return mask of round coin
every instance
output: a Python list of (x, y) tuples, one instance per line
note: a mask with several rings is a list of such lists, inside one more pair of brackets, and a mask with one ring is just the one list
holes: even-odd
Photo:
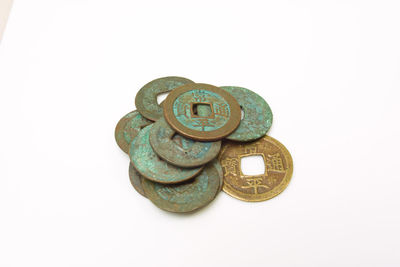
[(129, 153), (129, 146), (131, 142), (136, 136), (139, 133), (140, 129), (152, 123), (152, 121), (145, 119), (140, 113), (136, 111), (132, 111), (124, 116), (117, 124), (115, 131), (115, 138), (118, 145), (125, 153)]
[(273, 117), (271, 110), (269, 106), (265, 100), (260, 96), (254, 92), (248, 89), (240, 87), (228, 86), (220, 87), (230, 93), (238, 102), (244, 114), (243, 118), (240, 123), (238, 128), (232, 133), (225, 138), (233, 141), (252, 141), (262, 137), (267, 133), (271, 126)]
[[(164, 102), (164, 116), (172, 128), (182, 135), (192, 139), (203, 141), (213, 141), (218, 140), (230, 134), (239, 126), (241, 114), (240, 106), (234, 97), (224, 90), (214, 86), (206, 84), (200, 84), (192, 83), (180, 87), (170, 93)], [(210, 111), (208, 115), (198, 112), (200, 108), (208, 107)]]
[(147, 126), (141, 130), (131, 144), (129, 152), (131, 161), (137, 171), (146, 178), (159, 183), (178, 183), (190, 179), (199, 173), (203, 168), (203, 166), (195, 168), (181, 168), (168, 163), (158, 157), (151, 147), (149, 140), (149, 134), (153, 124)]
[(219, 191), (220, 181), (218, 171), (212, 163), (209, 163), (199, 175), (192, 179), (182, 183), (169, 185), (156, 183), (146, 179), (143, 179), (143, 188), (147, 197), (158, 207), (167, 211), (181, 213), (193, 211), (205, 206), (213, 200)]
[[(256, 141), (248, 143), (236, 143), (232, 142), (224, 143), (219, 158), (224, 174), (224, 180), (223, 191), (238, 199), (251, 202), (267, 200), (276, 196), (284, 190), (288, 185), (291, 179), (293, 171), (293, 164), (291, 156), (287, 149), (280, 143), (276, 140), (268, 136), (266, 136)], [(241, 158), (255, 155), (262, 156), (264, 160), (265, 168), (264, 174), (258, 175), (244, 175), (241, 169)]]
[(162, 118), (155, 122), (150, 131), (150, 143), (155, 153), (163, 159), (174, 165), (182, 167), (195, 167), (203, 165), (212, 160), (218, 155), (221, 145), (221, 141), (211, 142), (206, 142), (196, 141), (184, 137), (175, 133), (175, 132), (167, 123), (164, 118)]
[(142, 182), (143, 178), (137, 170), (133, 167), (132, 163), (130, 163), (129, 168), (129, 175), (130, 181), (135, 190), (143, 196), (146, 197), (146, 196), (143, 189)]
[(164, 93), (169, 92), (176, 88), (189, 83), (193, 83), (193, 81), (182, 77), (177, 77), (171, 76), (169, 77), (159, 78), (148, 83), (141, 88), (137, 94), (135, 100), (135, 104), (138, 111), (145, 117), (150, 120), (155, 121), (162, 117), (163, 113), (163, 109), (157, 102), (157, 95)]

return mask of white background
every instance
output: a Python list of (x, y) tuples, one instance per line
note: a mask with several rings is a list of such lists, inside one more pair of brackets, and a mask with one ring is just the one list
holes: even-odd
[[(345, 0), (341, 1), (232, 1), (183, 1), (17, 0), (14, 4), (0, 50), (0, 266), (175, 266), (400, 266), (400, 177), (399, 173), (400, 125), (400, 1)], [(281, 195), (267, 202), (255, 203), (242, 202), (222, 193), (206, 208), (192, 215), (177, 215), (164, 212), (133, 190), (128, 179), (128, 157), (114, 144), (114, 127), (121, 116), (134, 109), (134, 97), (140, 87), (151, 80), (168, 75), (176, 75), (219, 86), (232, 85), (247, 87), (265, 98), (274, 112), (274, 124), (269, 134), (282, 142), (292, 154), (295, 168), (291, 184)]]

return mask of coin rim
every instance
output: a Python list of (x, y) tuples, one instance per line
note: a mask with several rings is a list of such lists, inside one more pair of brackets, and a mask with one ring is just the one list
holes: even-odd
[[(186, 137), (197, 140), (202, 141), (214, 141), (219, 140), (231, 134), (239, 126), (241, 119), (241, 115), (240, 106), (236, 99), (232, 95), (226, 91), (218, 87), (209, 84), (199, 83), (193, 83), (181, 86), (172, 91), (167, 97), (164, 102), (163, 108), (164, 116), (168, 124), (175, 130), (179, 133)], [(202, 90), (214, 92), (224, 98), (228, 103), (230, 107), (230, 117), (228, 121), (221, 128), (211, 131), (199, 131), (188, 128), (178, 121), (173, 112), (173, 104), (177, 97), (186, 92), (192, 90)]]
[[(286, 189), (290, 182), (292, 177), (293, 171), (293, 160), (290, 153), (284, 145), (277, 140), (269, 136), (265, 136), (253, 142), (246, 143), (243, 145), (247, 145), (256, 142), (258, 142), (266, 138), (274, 144), (280, 148), (285, 157), (287, 161), (288, 168), (284, 178), (280, 184), (272, 190), (268, 192), (266, 192), (264, 197), (260, 198), (246, 198), (246, 195), (236, 190), (226, 182), (225, 175), (224, 176), (224, 184), (222, 190), (229, 195), (237, 199), (248, 202), (259, 202), (268, 200), (275, 197), (281, 193)], [(219, 157), (219, 161), (221, 162), (222, 156), (225, 151), (228, 147), (221, 149), (221, 153)], [(241, 145), (241, 143), (230, 142), (225, 146), (234, 145)], [(244, 178), (241, 175), (240, 178)]]
[[(144, 178), (141, 175), (136, 169), (132, 163), (131, 161), (129, 164), (128, 174), (129, 172), (129, 179), (133, 188), (141, 195), (147, 198), (143, 189), (143, 187), (142, 182)], [(136, 171), (137, 173), (137, 175), (136, 180), (137, 178), (140, 185), (141, 186), (137, 186), (133, 181), (135, 179), (132, 174), (132, 171)]]

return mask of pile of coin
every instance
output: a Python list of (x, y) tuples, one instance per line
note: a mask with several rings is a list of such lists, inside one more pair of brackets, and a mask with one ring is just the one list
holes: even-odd
[[(221, 190), (236, 198), (247, 201), (263, 201), (276, 196), (286, 188), (291, 178), (293, 167), (291, 156), (285, 147), (276, 140), (266, 135), (272, 124), (272, 112), (266, 101), (257, 94), (245, 88), (231, 86), (217, 87), (209, 84), (197, 83), (183, 77), (165, 77), (151, 81), (140, 89), (135, 98), (136, 110), (125, 115), (118, 123), (115, 130), (115, 138), (120, 148), (130, 156), (129, 174), (132, 185), (138, 192), (152, 201), (157, 207), (170, 212), (189, 212), (199, 209), (212, 201)], [(247, 175), (242, 172), (241, 158), (254, 155), (262, 157), (265, 165), (265, 173), (258, 175)], [(157, 95), (170, 92), (161, 104), (157, 104)]]

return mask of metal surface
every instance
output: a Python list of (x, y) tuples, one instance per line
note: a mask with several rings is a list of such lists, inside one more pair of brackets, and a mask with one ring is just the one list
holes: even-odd
[(158, 207), (167, 211), (181, 213), (193, 211), (205, 206), (213, 200), (219, 191), (220, 181), (218, 171), (212, 163), (209, 163), (199, 175), (192, 179), (182, 183), (170, 185), (167, 185), (153, 182), (143, 178), (143, 188), (147, 197)]
[[(230, 142), (224, 143), (219, 158), (224, 174), (224, 180), (223, 191), (236, 198), (246, 201), (263, 201), (274, 197), (283, 191), (288, 185), (291, 179), (293, 168), (293, 164), (291, 156), (287, 149), (280, 143), (276, 140), (268, 136), (266, 136), (258, 140), (250, 143), (240, 143)], [(259, 155), (263, 157), (266, 168), (264, 174), (258, 175), (243, 175), (241, 168), (241, 157)]]
[(163, 116), (163, 110), (161, 106), (157, 102), (157, 95), (164, 93), (169, 92), (176, 88), (189, 83), (193, 83), (193, 81), (182, 77), (177, 77), (171, 76), (169, 77), (159, 78), (148, 83), (140, 89), (136, 96), (135, 100), (135, 104), (138, 111), (145, 117), (150, 120), (155, 121)]
[(144, 179), (140, 174), (134, 167), (132, 163), (130, 163), (129, 166), (129, 175), (130, 181), (135, 190), (143, 196), (146, 197), (145, 193), (144, 192), (142, 184), (142, 180)]
[(129, 153), (129, 145), (139, 132), (141, 128), (148, 125), (152, 123), (152, 121), (148, 120), (141, 115), (138, 111), (132, 111), (124, 116), (117, 124), (115, 131), (115, 138), (118, 145), (125, 153)]
[[(180, 87), (171, 92), (164, 101), (164, 115), (166, 120), (171, 127), (183, 136), (193, 139), (203, 141), (213, 141), (221, 139), (234, 131), (239, 126), (241, 115), (240, 107), (236, 99), (224, 90), (214, 86), (206, 84), (200, 84), (192, 83)], [(211, 111), (209, 115), (205, 116), (197, 112), (197, 106), (203, 107), (208, 106)]]
[(129, 152), (131, 161), (138, 172), (146, 178), (159, 183), (178, 183), (190, 179), (199, 173), (203, 168), (203, 166), (195, 168), (180, 168), (166, 162), (158, 157), (151, 147), (149, 140), (149, 133), (153, 124), (147, 126), (141, 130), (131, 144)]
[(207, 142), (195, 141), (176, 134), (174, 130), (167, 123), (164, 118), (162, 118), (155, 122), (150, 131), (150, 143), (155, 153), (163, 159), (174, 165), (182, 167), (194, 167), (203, 165), (212, 160), (218, 155), (221, 145), (221, 141), (211, 142)]
[(220, 87), (230, 93), (238, 102), (240, 106), (244, 113), (244, 116), (240, 123), (238, 128), (225, 139), (236, 141), (252, 141), (262, 137), (267, 133), (270, 128), (272, 124), (273, 116), (270, 108), (266, 101), (262, 97), (248, 89), (240, 87), (228, 86)]
[(218, 191), (220, 192), (222, 190), (223, 186), (223, 171), (222, 167), (219, 162), (218, 159), (215, 159), (210, 163), (213, 164), (217, 171), (219, 178), (220, 182), (219, 189)]

